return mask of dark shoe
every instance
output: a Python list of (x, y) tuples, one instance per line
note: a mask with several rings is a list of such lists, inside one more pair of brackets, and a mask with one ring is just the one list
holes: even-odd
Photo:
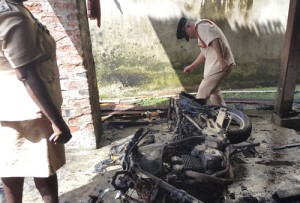
[(206, 105), (207, 101), (206, 103), (206, 99), (195, 99), (196, 102), (201, 105)]
[(197, 99), (191, 94), (187, 93), (183, 91), (180, 93), (180, 96), (186, 97), (186, 98), (194, 100), (195, 99)]

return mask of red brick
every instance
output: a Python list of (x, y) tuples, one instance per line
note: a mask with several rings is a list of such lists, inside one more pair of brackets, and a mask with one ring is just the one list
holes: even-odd
[(75, 132), (80, 130), (81, 129), (77, 126), (70, 126), (69, 124), (69, 128), (71, 132)]

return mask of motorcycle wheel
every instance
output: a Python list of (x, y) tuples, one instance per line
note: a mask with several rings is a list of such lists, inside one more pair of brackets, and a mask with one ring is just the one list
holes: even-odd
[(248, 116), (242, 112), (238, 110), (229, 107), (223, 106), (207, 106), (207, 110), (208, 110), (210, 115), (212, 115), (216, 117), (220, 108), (226, 108), (227, 112), (232, 118), (231, 122), (228, 127), (227, 130), (227, 137), (231, 144), (235, 144), (240, 143), (246, 140), (250, 137), (252, 129), (252, 123)]

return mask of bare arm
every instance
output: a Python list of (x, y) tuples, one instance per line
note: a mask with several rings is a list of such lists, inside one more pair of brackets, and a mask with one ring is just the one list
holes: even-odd
[(214, 39), (211, 43), (211, 45), (215, 51), (217, 55), (219, 64), (220, 64), (220, 67), (222, 71), (226, 72), (229, 68), (228, 64), (225, 62), (224, 57), (222, 53), (222, 49), (220, 44), (219, 39)]
[(36, 70), (37, 65), (36, 63), (32, 63), (15, 69), (18, 80), (22, 81), (28, 93), (33, 100), (39, 107), (43, 113), (51, 122), (55, 132), (50, 138), (50, 141), (56, 144), (60, 144), (68, 142), (72, 138), (70, 131), (61, 114), (59, 109), (55, 105), (52, 100), (42, 80)]
[(184, 69), (184, 73), (188, 73), (193, 71), (195, 69), (201, 64), (205, 62), (205, 58), (203, 54), (200, 52), (200, 53), (193, 63), (188, 66), (187, 65)]

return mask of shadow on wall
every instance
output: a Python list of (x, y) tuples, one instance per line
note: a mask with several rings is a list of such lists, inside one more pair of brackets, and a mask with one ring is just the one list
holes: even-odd
[(218, 19), (224, 19), (224, 17), (231, 16), (235, 9), (235, 3), (239, 2), (237, 6), (239, 10), (239, 17), (245, 19), (243, 20), (248, 21), (249, 17), (249, 11), (254, 8), (253, 7), (253, 0), (238, 0), (240, 1), (232, 0), (224, 1), (216, 0), (218, 1), (210, 0), (203, 0), (201, 4), (200, 11), (199, 15), (204, 17), (202, 18), (211, 18), (215, 20)]
[[(186, 75), (182, 71), (185, 66), (193, 62), (200, 52), (196, 39), (189, 42), (176, 39), (176, 30), (178, 21), (181, 16), (186, 16), (192, 20), (199, 16), (213, 20), (224, 32), (230, 44), (238, 66), (224, 84), (222, 89), (236, 89), (243, 88), (277, 86), (278, 75), (280, 66), (280, 60), (284, 39), (287, 7), (288, 3), (280, 1), (275, 3), (270, 0), (241, 0), (237, 1), (233, 0), (223, 1), (218, 0), (186, 1), (141, 1), (129, 0), (126, 4), (116, 0), (114, 2), (106, 1), (103, 5), (103, 22), (101, 30), (96, 30), (91, 27), (92, 40), (94, 43), (93, 50), (97, 67), (97, 77), (102, 90), (103, 97), (118, 96), (141, 96), (143, 90), (148, 94), (153, 91), (165, 89), (170, 94), (182, 87), (187, 91), (196, 91), (202, 76), (203, 68), (200, 68), (192, 74)], [(274, 15), (273, 6), (279, 11)]]
[[(87, 18), (86, 11), (86, 1), (67, 2), (61, 1), (48, 0), (49, 5), (50, 5), (58, 19), (63, 29), (62, 31), (59, 26), (54, 24), (55, 35), (56, 41), (66, 41), (61, 43), (61, 47), (57, 47), (63, 50), (61, 51), (63, 52), (65, 48), (67, 51), (72, 50), (72, 46), (76, 48), (77, 53), (72, 52), (70, 57), (75, 57), (79, 54), (82, 55), (82, 45), (79, 39), (83, 33), (80, 32), (80, 26), (83, 30), (89, 27), (85, 25), (80, 25), (78, 22), (78, 17), (80, 23), (85, 21), (81, 18)], [(81, 37), (83, 39), (86, 37), (90, 37), (87, 31), (85, 36)], [(72, 45), (70, 45), (69, 41), (64, 39), (68, 38), (72, 41)], [(50, 18), (48, 23), (53, 23)]]
[[(271, 21), (264, 23), (256, 22), (249, 27), (240, 25), (236, 23), (232, 26), (226, 18), (226, 13), (234, 12), (233, 1), (217, 1), (213, 4), (211, 0), (207, 0), (200, 6), (199, 15), (203, 18), (207, 18), (213, 20), (224, 32), (231, 46), (237, 65), (237, 67), (223, 85), (223, 89), (236, 89), (241, 88), (277, 86), (278, 77), (280, 65), (280, 57), (282, 50), (285, 32), (284, 34), (285, 29), (279, 21)], [(164, 22), (151, 18), (152, 25), (170, 60), (173, 67), (186, 91), (196, 90), (202, 77), (202, 67), (188, 76), (182, 73), (183, 68), (193, 62), (200, 52), (196, 39), (188, 41), (176, 39), (176, 32), (177, 24), (179, 19), (167, 21)], [(252, 5), (253, 1), (245, 1), (241, 0), (239, 6), (243, 14), (240, 18), (248, 19), (248, 12)], [(167, 36), (161, 29), (169, 29)], [(175, 44), (175, 46), (170, 46), (170, 44)]]

